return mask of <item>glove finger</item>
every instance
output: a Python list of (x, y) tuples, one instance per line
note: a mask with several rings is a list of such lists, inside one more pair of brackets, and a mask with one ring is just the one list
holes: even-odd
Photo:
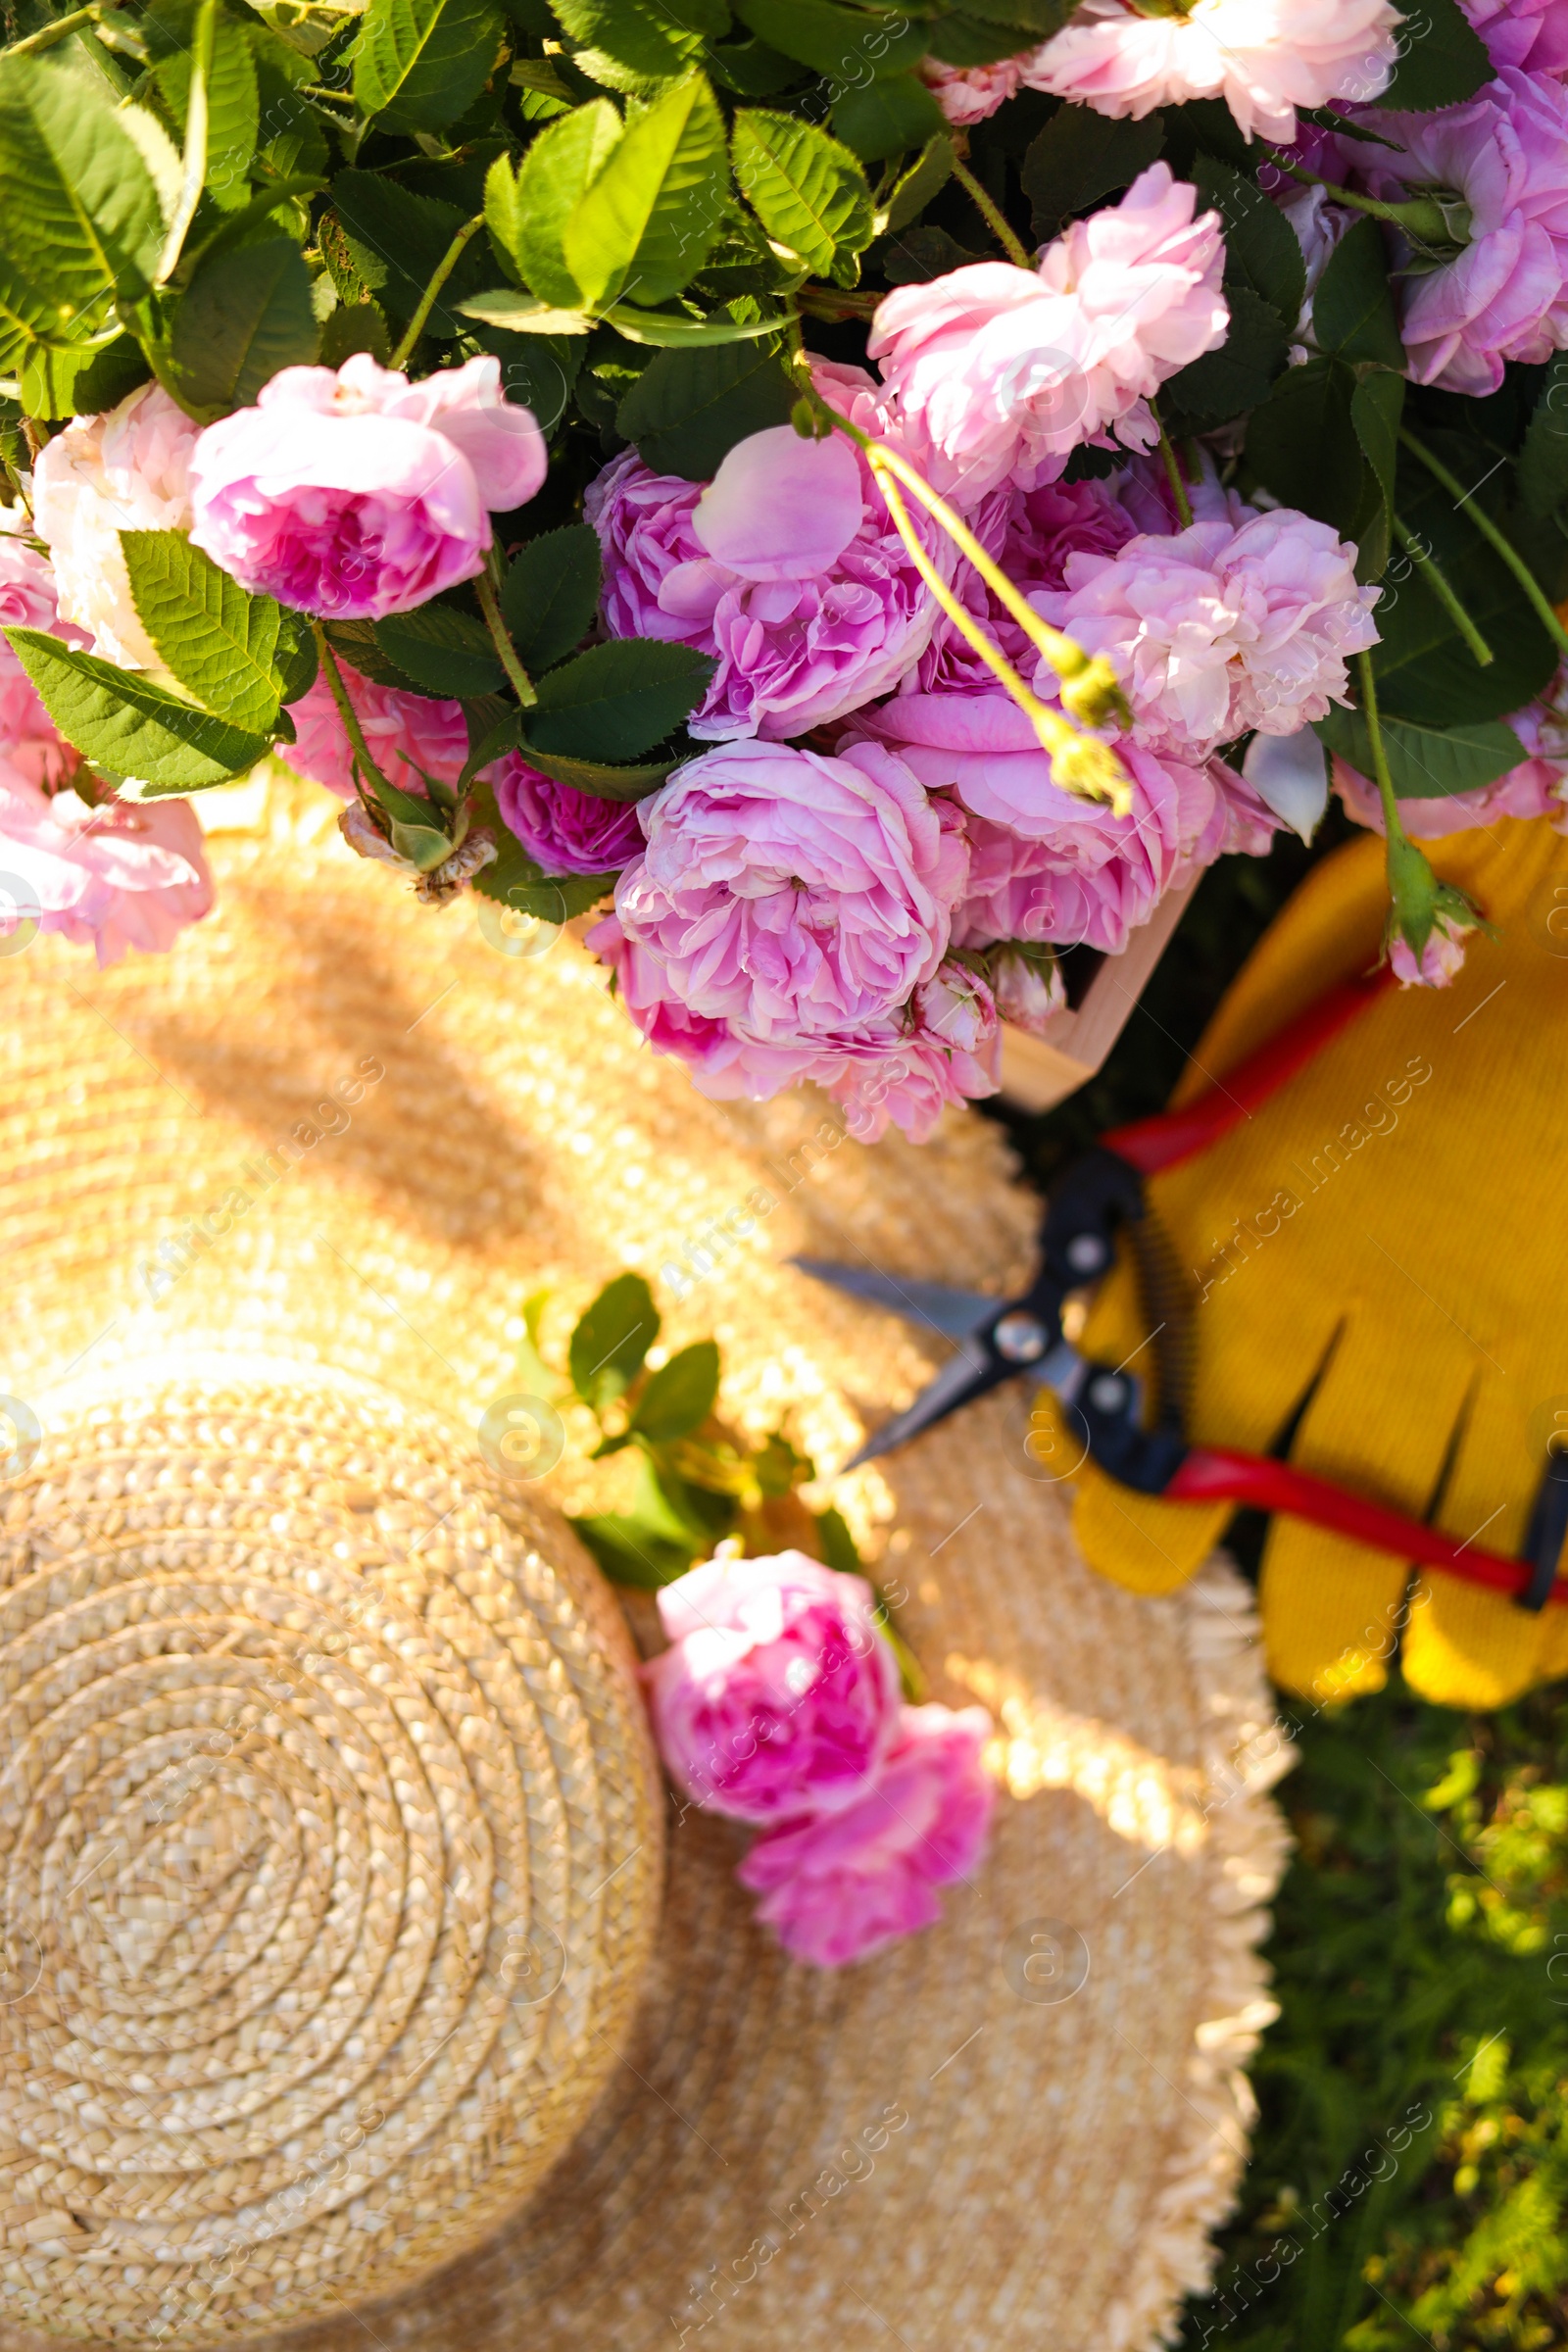
[[(1535, 1684), (1568, 1672), (1568, 1608), (1554, 1604), (1535, 1613), (1515, 1601), (1440, 1571), (1423, 1571), (1405, 1638), (1403, 1667), (1411, 1687), (1429, 1700), (1450, 1706), (1489, 1709), (1504, 1703)], [(1466, 1421), (1439, 1516), (1444, 1529), (1492, 1551), (1515, 1557), (1522, 1548), (1537, 1489), (1546, 1466), (1544, 1430), (1538, 1453), (1509, 1385), (1489, 1380), (1480, 1390)]]
[(1164, 1594), (1187, 1581), (1207, 1558), (1233, 1515), (1234, 1505), (1171, 1503), (1134, 1491), (1109, 1478), (1090, 1461), (1079, 1472), (1073, 1515), (1073, 1531), (1089, 1562), (1113, 1581), (1143, 1594)]
[[(1386, 1336), (1365, 1322), (1347, 1324), (1301, 1419), (1291, 1453), (1293, 1463), (1417, 1518), (1432, 1504), (1474, 1378), (1473, 1366), (1463, 1355), (1436, 1349), (1421, 1362), (1419, 1380), (1392, 1378)], [(1329, 1703), (1382, 1688), (1408, 1617), (1409, 1563), (1283, 1514), (1273, 1522), (1264, 1554), (1260, 1590), (1268, 1669), (1281, 1686)]]

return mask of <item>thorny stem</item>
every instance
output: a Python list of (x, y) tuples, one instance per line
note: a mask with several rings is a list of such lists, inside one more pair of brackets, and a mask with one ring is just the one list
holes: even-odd
[(484, 223), (484, 216), (482, 212), (464, 224), (455, 236), (424, 289), (403, 336), (388, 361), (389, 369), (402, 369), (416, 345), (438, 297), (469, 241)]
[(1453, 229), (1442, 206), (1432, 199), (1418, 198), (1396, 203), (1386, 202), (1337, 184), (1287, 158), (1271, 147), (1264, 149), (1272, 166), (1303, 185), (1321, 187), (1331, 199), (1365, 215), (1388, 221), (1403, 229), (1418, 242), (1443, 244), (1453, 241)]
[(155, 285), (163, 286), (174, 270), (201, 197), (207, 172), (209, 116), (208, 84), (213, 59), (217, 18), (217, 0), (199, 0), (191, 41), (191, 67), (187, 97), (182, 174), (178, 193), (155, 274)]
[(1407, 428), (1400, 426), (1398, 438), (1455, 501), (1456, 506), (1465, 506), (1477, 530), (1487, 539), (1519, 582), (1559, 652), (1568, 655), (1568, 632), (1522, 556), (1492, 519), (1472, 492), (1466, 492), (1455, 476)]
[(6, 47), (4, 54), (7, 58), (41, 52), (74, 33), (84, 25), (96, 22), (100, 11), (96, 4), (77, 9)]
[(1157, 420), (1160, 453), (1181, 524), (1185, 528), (1192, 525), (1194, 517), (1189, 494), (1180, 470), (1175, 452), (1162, 420)]
[(1426, 583), (1450, 616), (1480, 666), (1490, 666), (1495, 659), (1493, 649), (1458, 598), (1435, 555), (1409, 528), (1396, 513), (1392, 515), (1393, 532), (1399, 545), (1414, 564), (1421, 566)]
[(953, 174), (963, 188), (1011, 262), (1021, 269), (1033, 269), (1033, 259), (984, 186), (954, 151)]
[(320, 666), (339, 712), (355, 758), (377, 787), (384, 786), (387, 781), (370, 753), (357, 712), (348, 694), (336, 658), (320, 624), (317, 622), (313, 627)]
[(474, 581), (481, 612), (506, 675), (523, 708), (535, 708), (538, 700), (537, 692), (518, 659), (500, 608), (493, 579), (486, 568)]

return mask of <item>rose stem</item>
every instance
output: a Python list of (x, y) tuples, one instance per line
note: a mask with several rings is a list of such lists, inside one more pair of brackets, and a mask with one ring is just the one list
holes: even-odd
[(502, 613), (492, 577), (487, 567), (476, 578), (475, 587), (481, 611), (504, 670), (520, 704), (525, 708), (536, 707), (538, 700), (537, 692), (519, 662)]
[(1437, 559), (1396, 514), (1392, 514), (1392, 527), (1396, 539), (1413, 563), (1421, 566), (1426, 583), (1452, 619), (1480, 666), (1490, 666), (1495, 658), (1492, 648), (1461, 603)]
[(989, 193), (955, 151), (953, 172), (1012, 263), (1022, 269), (1032, 269), (1032, 258)]
[(482, 212), (464, 224), (455, 236), (424, 289), (403, 336), (391, 355), (388, 365), (391, 369), (400, 369), (405, 366), (424, 328), (436, 300), (470, 239), (485, 222)]
[(1559, 652), (1568, 654), (1568, 632), (1524, 560), (1470, 492), (1466, 492), (1455, 476), (1404, 426), (1399, 427), (1399, 439), (1456, 502), (1456, 506), (1468, 506), (1469, 517), (1483, 537), (1487, 539), (1520, 583)]

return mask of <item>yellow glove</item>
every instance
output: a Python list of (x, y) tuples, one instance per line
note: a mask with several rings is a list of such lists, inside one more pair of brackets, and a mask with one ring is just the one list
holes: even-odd
[[(1192, 1277), (1190, 1441), (1254, 1452), (1286, 1450), (1290, 1461), (1495, 1553), (1518, 1554), (1551, 1447), (1568, 1442), (1568, 845), (1543, 822), (1502, 821), (1427, 846), (1439, 876), (1467, 890), (1497, 932), (1471, 934), (1462, 975), (1446, 991), (1389, 989), (1261, 1105), (1204, 1152), (1148, 1180), (1149, 1206)], [(1406, 1680), (1429, 1699), (1488, 1707), (1568, 1669), (1568, 1607), (1535, 1612), (1439, 1570), (1410, 1571), (1392, 1556), (1280, 1515), (1271, 1523), (1260, 1595), (1270, 1670), (1281, 1684), (1325, 1701), (1379, 1688), (1400, 1643)], [(1317, 866), (1249, 960), (1206, 1032), (1173, 1100), (1197, 1101), (1329, 987), (1375, 965), (1387, 905), (1382, 842), (1367, 835)], [(1107, 1575), (1141, 1592), (1163, 1592), (1187, 1579), (1220, 1537), (1235, 1505), (1181, 1504), (1135, 1494), (1087, 1462), (1079, 1473), (1074, 1522), (1087, 1556)], [(1086, 1355), (1146, 1370), (1155, 1352), (1125, 1248), (1080, 1338)]]

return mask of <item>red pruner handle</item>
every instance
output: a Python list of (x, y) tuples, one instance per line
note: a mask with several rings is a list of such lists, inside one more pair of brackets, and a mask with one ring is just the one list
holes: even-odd
[[(1184, 1501), (1233, 1500), (1266, 1512), (1281, 1512), (1382, 1550), (1403, 1560), (1440, 1569), (1458, 1578), (1517, 1599), (1530, 1588), (1534, 1573), (1531, 1563), (1484, 1551), (1286, 1462), (1223, 1449), (1194, 1447), (1187, 1453), (1161, 1498)], [(1557, 1605), (1568, 1601), (1568, 1585), (1555, 1578), (1546, 1598)]]

